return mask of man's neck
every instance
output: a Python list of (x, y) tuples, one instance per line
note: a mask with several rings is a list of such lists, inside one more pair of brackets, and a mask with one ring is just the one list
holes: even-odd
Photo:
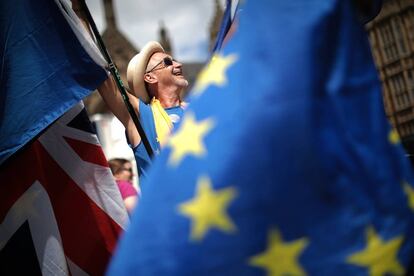
[(179, 106), (181, 102), (180, 95), (179, 97), (180, 93), (177, 91), (171, 91), (165, 90), (161, 93), (159, 93), (157, 98), (160, 102), (162, 106), (164, 109), (174, 107)]

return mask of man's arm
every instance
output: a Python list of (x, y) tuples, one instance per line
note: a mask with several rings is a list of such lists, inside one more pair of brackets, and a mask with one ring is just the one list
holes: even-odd
[[(126, 129), (127, 137), (128, 135), (129, 142), (133, 147), (137, 146), (141, 142), (141, 138), (131, 117), (125, 105), (121, 95), (118, 90), (114, 80), (111, 76), (100, 85), (97, 89), (103, 99), (108, 107), (111, 111), (122, 123)], [(72, 0), (72, 8), (75, 12), (87, 30), (92, 35), (88, 22), (87, 22), (85, 14), (82, 9), (78, 0)], [(139, 111), (139, 101), (133, 94), (127, 93), (134, 110)]]
[[(133, 147), (137, 146), (141, 142), (141, 138), (131, 117), (126, 107), (121, 95), (116, 86), (115, 82), (112, 77), (110, 77), (100, 85), (97, 89), (103, 99), (111, 111), (122, 123), (126, 129), (126, 133), (128, 137), (129, 142)], [(127, 93), (134, 110), (138, 111), (139, 103), (137, 98), (131, 94)]]

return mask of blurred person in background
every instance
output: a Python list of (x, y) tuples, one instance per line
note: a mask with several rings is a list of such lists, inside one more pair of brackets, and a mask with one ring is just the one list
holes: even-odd
[(112, 173), (114, 177), (119, 189), (126, 208), (129, 214), (130, 214), (135, 207), (138, 201), (139, 192), (134, 187), (132, 183), (133, 175), (132, 165), (130, 161), (126, 159), (120, 158), (115, 158), (108, 161)]

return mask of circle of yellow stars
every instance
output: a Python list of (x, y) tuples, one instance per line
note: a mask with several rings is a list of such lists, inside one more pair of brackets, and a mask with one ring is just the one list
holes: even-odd
[[(196, 191), (194, 197), (180, 204), (177, 208), (179, 213), (191, 220), (190, 240), (200, 242), (204, 239), (207, 233), (214, 229), (229, 234), (233, 234), (238, 230), (227, 211), (231, 203), (235, 201), (237, 194), (237, 188), (231, 187), (215, 190), (207, 176), (203, 176), (198, 179)], [(249, 265), (258, 267), (266, 271), (268, 275), (306, 275), (306, 271), (301, 265), (299, 259), (310, 243), (309, 239), (304, 237), (285, 242), (277, 228), (272, 228), (269, 233), (268, 242), (266, 250), (251, 257), (246, 261)], [(371, 225), (366, 230), (366, 247), (349, 255), (345, 260), (348, 264), (366, 268), (369, 275), (403, 275), (405, 271), (403, 266), (398, 261), (398, 252), (404, 239), (402, 235), (386, 240), (379, 235)], [(210, 118), (200, 121), (196, 121), (194, 113), (188, 112), (184, 118), (181, 127), (175, 135), (170, 138), (168, 145), (172, 148), (168, 163), (173, 166), (178, 166), (186, 156), (191, 155), (201, 157), (207, 153), (204, 141), (205, 136), (211, 131), (215, 124), (214, 120)], [(200, 74), (194, 90), (195, 95), (199, 95), (210, 85), (224, 86), (227, 82), (226, 71), (238, 59), (237, 55), (233, 54), (226, 57), (216, 54), (208, 65)], [(414, 212), (414, 189), (408, 182), (403, 182), (402, 186), (407, 198), (408, 206)], [(401, 142), (397, 131), (393, 128), (388, 135), (388, 141), (393, 145), (397, 145)]]

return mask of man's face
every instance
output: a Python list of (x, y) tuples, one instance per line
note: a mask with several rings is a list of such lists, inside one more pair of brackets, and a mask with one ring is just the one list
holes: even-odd
[(159, 52), (152, 55), (147, 66), (146, 71), (152, 74), (157, 78), (158, 82), (161, 86), (172, 86), (170, 85), (176, 86), (180, 88), (184, 88), (188, 86), (188, 82), (185, 78), (182, 73), (182, 64), (172, 59), (172, 57), (165, 53)]

